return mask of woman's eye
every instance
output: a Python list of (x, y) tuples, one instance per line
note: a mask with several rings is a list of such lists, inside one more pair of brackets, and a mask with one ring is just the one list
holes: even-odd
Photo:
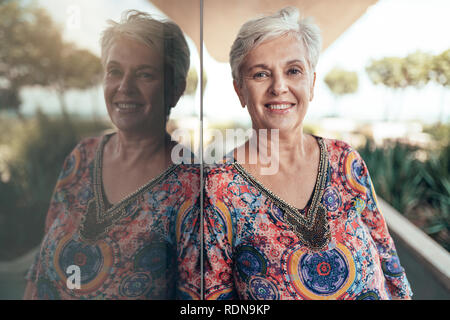
[(110, 69), (107, 71), (107, 75), (110, 76), (115, 76), (120, 75), (120, 70), (118, 69)]
[(258, 72), (254, 74), (253, 78), (258, 79), (264, 78), (270, 76), (266, 73), (268, 72)]
[(303, 72), (300, 69), (296, 68), (292, 68), (288, 70), (288, 74), (295, 75), (301, 74)]
[(138, 73), (137, 76), (140, 78), (146, 79), (150, 79), (154, 77), (153, 76), (151, 73), (144, 72), (140, 72), (142, 73)]

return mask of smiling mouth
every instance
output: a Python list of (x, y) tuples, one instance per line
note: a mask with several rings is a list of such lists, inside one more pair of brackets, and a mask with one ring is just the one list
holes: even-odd
[(137, 110), (143, 106), (142, 104), (130, 103), (116, 103), (114, 104), (117, 109), (122, 112), (132, 112)]
[(265, 107), (269, 109), (270, 110), (286, 110), (294, 106), (294, 104), (265, 104)]

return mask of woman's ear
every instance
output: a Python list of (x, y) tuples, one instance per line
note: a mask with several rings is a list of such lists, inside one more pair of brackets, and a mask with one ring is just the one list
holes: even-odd
[(311, 82), (310, 91), (310, 97), (309, 101), (312, 101), (314, 96), (314, 90), (316, 78), (316, 72), (314, 72), (313, 75), (312, 84)]
[(242, 89), (236, 81), (233, 81), (233, 86), (236, 93), (237, 94), (241, 104), (242, 108), (244, 108), (246, 107), (246, 103), (244, 98), (242, 94)]

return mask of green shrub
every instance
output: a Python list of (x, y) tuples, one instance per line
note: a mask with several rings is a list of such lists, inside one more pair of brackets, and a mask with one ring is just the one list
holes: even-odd
[(16, 130), (10, 145), (12, 149), (12, 157), (9, 161), (10, 180), (8, 184), (3, 183), (3, 189), (10, 189), (0, 195), (0, 214), (5, 223), (0, 226), (1, 244), (2, 244), (0, 257), (6, 258), (30, 248), (32, 244), (36, 245), (42, 237), (45, 219), (50, 198), (56, 181), (63, 162), (68, 153), (73, 149), (77, 142), (74, 128), (68, 117), (58, 120), (52, 120), (42, 113), (38, 112), (35, 119), (23, 124)]
[(367, 165), (373, 181), (376, 192), (384, 199), (389, 202), (392, 206), (401, 212), (406, 211), (417, 205), (421, 194), (420, 188), (421, 180), (417, 173), (421, 165), (419, 161), (415, 159), (414, 154), (417, 148), (398, 142), (391, 142), (382, 147), (376, 147), (372, 140), (368, 140), (365, 146), (358, 150), (365, 161)]
[(440, 147), (445, 147), (449, 145), (450, 143), (450, 124), (438, 124), (436, 125), (431, 125), (424, 127), (423, 131), (431, 135), (435, 141), (436, 141), (442, 146)]
[(421, 171), (422, 181), (424, 188), (424, 199), (431, 207), (436, 208), (436, 213), (433, 217), (426, 231), (430, 234), (434, 234), (443, 231), (447, 233), (450, 229), (450, 221), (449, 217), (450, 205), (450, 176), (449, 172), (450, 166), (450, 145), (446, 145), (437, 155), (431, 155), (430, 159), (425, 163)]
[(388, 202), (401, 213), (408, 217), (415, 224), (441, 244), (445, 249), (450, 250), (449, 236), (450, 181), (450, 144), (444, 145), (438, 153), (428, 151), (428, 158), (422, 162), (416, 158), (417, 151), (426, 151), (400, 142), (390, 142), (381, 147), (376, 147), (373, 141), (368, 140), (365, 146), (358, 150), (368, 166), (377, 194)]
[(8, 167), (11, 179), (7, 182), (0, 182), (0, 260), (6, 260), (18, 256), (39, 244), (42, 238), (48, 206), (58, 176), (65, 158), (82, 138), (101, 134), (102, 130), (110, 127), (108, 123), (64, 117), (52, 119), (39, 111), (33, 119), (18, 123), (11, 131), (9, 145), (12, 151), (12, 155), (8, 162)]

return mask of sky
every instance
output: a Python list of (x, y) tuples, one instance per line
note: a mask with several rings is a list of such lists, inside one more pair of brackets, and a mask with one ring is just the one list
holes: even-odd
[[(335, 111), (342, 117), (365, 121), (382, 119), (387, 109), (393, 120), (411, 120), (418, 119), (430, 122), (436, 120), (441, 113), (442, 105), (446, 106), (445, 119), (450, 120), (450, 93), (431, 83), (421, 90), (407, 89), (400, 96), (389, 93), (382, 87), (377, 87), (371, 84), (365, 72), (365, 67), (371, 60), (388, 56), (404, 56), (417, 50), (435, 54), (450, 48), (450, 37), (445, 35), (450, 28), (450, 20), (448, 16), (450, 9), (450, 0), (380, 0), (368, 10), (330, 46), (320, 56), (316, 71), (317, 75), (314, 99), (311, 103), (307, 118), (313, 120), (326, 116)], [(47, 9), (55, 21), (60, 24), (65, 39), (99, 54), (100, 50), (98, 42), (101, 31), (105, 28), (107, 19), (119, 20), (122, 10), (134, 8), (164, 17), (163, 13), (146, 0), (33, 0), (39, 5)], [(212, 121), (231, 119), (245, 122), (249, 119), (247, 111), (241, 108), (232, 86), (231, 73), (228, 63), (219, 63), (210, 56), (204, 48), (204, 69), (207, 73), (208, 82), (204, 95), (204, 116)], [(359, 88), (357, 93), (344, 97), (338, 103), (333, 97), (323, 81), (326, 74), (335, 66), (357, 72), (359, 77)], [(68, 92), (67, 99), (70, 111), (88, 115), (92, 113), (94, 104), (97, 113), (106, 115), (101, 87), (88, 93)], [(56, 96), (37, 88), (25, 90), (23, 96), (25, 113), (31, 113), (38, 106), (49, 112), (59, 112)], [(198, 109), (200, 96), (198, 91), (195, 97), (183, 97), (172, 113), (171, 117), (182, 117)], [(192, 42), (188, 39), (191, 50), (192, 64), (199, 70), (197, 51)]]

